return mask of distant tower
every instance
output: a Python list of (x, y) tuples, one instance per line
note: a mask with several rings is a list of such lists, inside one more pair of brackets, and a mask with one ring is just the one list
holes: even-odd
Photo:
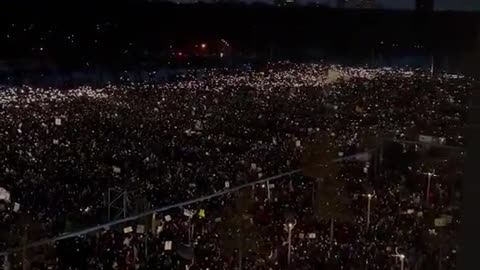
[(416, 0), (416, 10), (419, 11), (433, 11), (434, 9), (434, 0)]

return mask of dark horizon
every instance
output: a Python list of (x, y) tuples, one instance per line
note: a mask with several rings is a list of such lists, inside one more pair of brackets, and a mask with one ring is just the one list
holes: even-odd
[(170, 3), (139, 3), (133, 4), (117, 5), (115, 11), (105, 11), (102, 6), (94, 9), (86, 5), (71, 8), (75, 13), (57, 13), (53, 10), (37, 11), (26, 9), (20, 13), (5, 9), (0, 12), (0, 59), (5, 63), (33, 62), (52, 63), (60, 67), (85, 67), (86, 63), (93, 65), (130, 64), (144, 61), (165, 61), (170, 48), (204, 40), (228, 40), (232, 46), (234, 54), (267, 53), (273, 49), (285, 55), (289, 53), (295, 55), (300, 51), (310, 49), (321, 49), (326, 55), (367, 56), (374, 54), (388, 55), (393, 54), (448, 55), (458, 56), (475, 51), (476, 41), (480, 27), (480, 13), (452, 12), (421, 12), (381, 10), (332, 9), (324, 7), (292, 7), (278, 8), (265, 5), (244, 5), (208, 4), (178, 5)]

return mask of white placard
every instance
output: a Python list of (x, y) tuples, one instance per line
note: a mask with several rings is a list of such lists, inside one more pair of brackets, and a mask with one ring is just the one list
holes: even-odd
[(196, 120), (195, 123), (195, 129), (198, 130), (202, 130), (202, 124), (200, 120)]
[(444, 219), (447, 225), (451, 223), (453, 219), (454, 218), (450, 215), (441, 215), (441, 218)]
[(295, 145), (297, 146), (295, 147), (300, 147), (301, 145), (301, 144), (300, 140), (297, 140)]
[(123, 230), (125, 234), (133, 232), (133, 229), (130, 225), (129, 227), (125, 227)]
[(431, 136), (419, 135), (419, 141), (425, 143), (432, 143), (433, 141), (433, 137)]
[(184, 209), (184, 215), (190, 218), (193, 217), (194, 213), (194, 212), (188, 209)]
[(145, 232), (145, 226), (143, 225), (137, 225), (136, 230), (137, 233), (142, 234)]
[(121, 172), (121, 168), (120, 168), (116, 166), (112, 166), (113, 172), (116, 173), (120, 173)]
[(370, 156), (369, 152), (363, 152), (365, 153), (360, 153), (355, 155), (354, 158), (359, 161), (366, 162), (368, 162), (370, 160)]
[(10, 202), (10, 193), (4, 188), (0, 187), (0, 201)]
[(407, 214), (413, 214), (414, 213), (414, 209), (408, 209), (407, 212)]
[(172, 250), (172, 241), (166, 241), (164, 247), (165, 250)]
[(56, 118), (55, 121), (55, 125), (60, 126), (62, 125), (62, 120), (60, 118)]
[(172, 219), (170, 215), (167, 215), (163, 218), (165, 218), (165, 221), (169, 222), (169, 221), (173, 220)]
[(59, 144), (59, 140), (57, 139), (53, 139), (53, 144), (58, 145)]
[(13, 210), (14, 212), (18, 212), (20, 209), (20, 204), (18, 203), (14, 203), (14, 207)]
[(252, 170), (256, 170), (257, 166), (256, 163), (251, 163), (251, 168)]
[(226, 189), (230, 188), (230, 184), (229, 181), (225, 181), (225, 188), (228, 188)]
[(338, 155), (339, 157), (343, 157), (344, 155), (344, 153), (343, 152), (339, 152)]
[(308, 236), (309, 239), (315, 239), (316, 238), (316, 234), (314, 233), (309, 233)]
[(434, 221), (435, 228), (436, 227), (443, 227), (448, 225), (448, 223), (446, 219), (444, 218), (436, 218)]

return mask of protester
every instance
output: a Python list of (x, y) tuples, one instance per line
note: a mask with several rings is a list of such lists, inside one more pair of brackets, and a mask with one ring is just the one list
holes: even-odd
[[(0, 88), (0, 137), (4, 144), (0, 151), (0, 186), (10, 193), (12, 202), (3, 213), (4, 227), (11, 235), (22, 235), (25, 220), (40, 227), (28, 236), (35, 239), (54, 236), (71, 229), (67, 224), (73, 223), (76, 228), (96, 225), (105, 211), (105, 191), (114, 187), (131, 191), (135, 196), (146, 198), (152, 207), (160, 207), (204, 196), (231, 187), (303, 167), (305, 154), (312, 146), (324, 144), (338, 152), (335, 157), (362, 152), (373, 146), (364, 142), (368, 134), (383, 139), (417, 140), (419, 135), (442, 137), (449, 146), (463, 146), (463, 127), (465, 122), (467, 98), (476, 83), (473, 79), (445, 74), (431, 76), (420, 71), (388, 69), (353, 68), (318, 64), (294, 64), (289, 62), (272, 64), (264, 71), (205, 70), (188, 72), (174, 82), (161, 84), (131, 83), (100, 88), (82, 87), (70, 90), (5, 87)], [(243, 241), (261, 243), (261, 247), (242, 249), (232, 244), (245, 269), (285, 269), (286, 237), (284, 211), (292, 208), (296, 213), (293, 255), (294, 269), (357, 269), (369, 264), (373, 270), (396, 268), (395, 248), (400, 248), (407, 259), (406, 269), (422, 268), (433, 261), (444, 264), (447, 269), (453, 264), (455, 255), (452, 248), (427, 248), (421, 243), (427, 226), (426, 217), (418, 215), (425, 206), (414, 196), (425, 196), (422, 188), (404, 190), (401, 178), (418, 179), (425, 176), (413, 173), (417, 168), (383, 168), (382, 175), (399, 181), (373, 183), (376, 197), (370, 229), (365, 229), (364, 185), (372, 180), (363, 171), (364, 163), (342, 162), (339, 174), (332, 177), (348, 181), (345, 190), (353, 200), (348, 209), (353, 213), (349, 221), (341, 221), (334, 229), (335, 240), (330, 240), (330, 223), (314, 219), (315, 202), (312, 198), (314, 178), (298, 175), (282, 178), (276, 185), (274, 199), (265, 200), (265, 186), (253, 196), (255, 200), (245, 213), (228, 213), (227, 209), (236, 209), (244, 191), (195, 205), (196, 211), (203, 209), (208, 215), (199, 218), (199, 211), (192, 220), (195, 227), (192, 243), (196, 254), (192, 269), (233, 269), (239, 265), (239, 260), (225, 255), (224, 236)], [(93, 235), (57, 242), (53, 258), (40, 260), (49, 269), (182, 269), (191, 262), (177, 255), (180, 244), (187, 244), (188, 221), (182, 209), (166, 213), (172, 221), (165, 221), (161, 231), (129, 232), (111, 228)], [(432, 187), (433, 209), (440, 213), (455, 200), (449, 183), (443, 183)], [(251, 238), (235, 228), (225, 229), (224, 223), (236, 215), (245, 216), (249, 230), (255, 231)], [(448, 166), (459, 167), (446, 162), (436, 170), (446, 175)], [(411, 167), (414, 159), (405, 155), (404, 159)], [(418, 152), (405, 144), (405, 152)], [(385, 154), (385, 159), (393, 158), (391, 154)], [(171, 240), (174, 248), (166, 247)], [(400, 214), (410, 209), (409, 215)]]

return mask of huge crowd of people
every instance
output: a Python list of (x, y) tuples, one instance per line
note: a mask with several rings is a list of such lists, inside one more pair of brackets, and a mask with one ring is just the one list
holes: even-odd
[[(325, 156), (332, 159), (373, 149), (377, 144), (367, 144), (366, 136), (382, 142), (386, 139), (416, 141), (421, 134), (444, 139), (441, 144), (462, 147), (468, 95), (477, 82), (467, 77), (444, 74), (433, 75), (417, 70), (356, 68), (318, 64), (274, 63), (260, 70), (231, 70), (223, 69), (191, 71), (168, 83), (133, 82), (101, 88), (81, 87), (72, 90), (36, 89), (28, 86), (0, 88), (0, 138), (4, 146), (0, 148), (0, 186), (10, 193), (9, 203), (2, 209), (3, 250), (20, 246), (26, 237), (30, 241), (101, 223), (105, 211), (105, 193), (110, 187), (128, 191), (134, 196), (143, 198), (154, 208), (189, 200), (264, 178), (325, 161)], [(451, 156), (439, 162), (427, 162), (447, 154), (432, 153), (421, 145), (385, 143), (387, 146), (376, 169), (372, 174), (372, 164), (356, 161), (340, 162), (336, 168), (290, 175), (275, 181), (269, 193), (265, 185), (259, 185), (182, 208), (159, 213), (155, 217), (124, 224), (55, 243), (43, 249), (39, 260), (30, 249), (29, 267), (40, 269), (187, 269), (261, 269), (286, 269), (289, 259), (292, 269), (400, 269), (399, 254), (403, 254), (405, 269), (455, 269), (455, 240), (458, 221), (455, 205), (459, 198), (458, 190), (461, 168)], [(21, 252), (13, 248), (6, 260), (10, 269), (17, 269), (24, 263)], [(436, 174), (429, 194), (425, 193), (424, 172), (434, 167)], [(337, 197), (326, 193), (325, 184), (342, 181), (342, 185), (331, 184)], [(373, 190), (374, 195), (366, 218), (367, 199), (363, 196)], [(288, 222), (295, 222), (290, 242), (288, 238)], [(328, 154), (311, 154), (316, 148), (327, 149)], [(323, 201), (327, 200), (327, 208), (318, 210)]]

